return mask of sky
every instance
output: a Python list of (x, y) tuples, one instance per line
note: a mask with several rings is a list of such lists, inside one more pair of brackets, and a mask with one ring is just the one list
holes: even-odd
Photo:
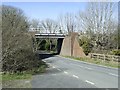
[[(79, 12), (80, 11), (85, 11), (85, 10), (87, 6), (88, 2), (2, 2), (2, 4), (7, 5), (8, 5), (12, 6), (17, 7), (23, 10), (25, 14), (30, 20), (33, 19), (43, 20), (48, 18), (50, 19), (57, 20), (60, 15), (64, 15), (66, 13), (71, 13), (75, 14)], [(116, 18), (117, 19), (116, 15), (118, 15), (117, 12), (117, 6), (116, 4), (114, 15)]]
[(64, 14), (68, 12), (69, 13), (75, 13), (79, 11), (83, 11), (85, 8), (87, 4), (86, 2), (78, 2), (80, 3), (76, 2), (60, 2), (62, 3), (58, 2), (5, 2), (1, 4), (8, 5), (12, 6), (17, 7), (23, 10), (26, 16), (31, 19), (37, 19), (42, 20), (48, 18), (55, 20), (60, 16), (58, 15), (60, 15)]

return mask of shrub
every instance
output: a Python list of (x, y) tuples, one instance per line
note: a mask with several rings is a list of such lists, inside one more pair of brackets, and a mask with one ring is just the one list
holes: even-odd
[(88, 53), (90, 53), (92, 49), (92, 45), (90, 43), (86, 43), (82, 45), (83, 50), (86, 55), (88, 55)]
[(116, 55), (120, 56), (120, 50), (119, 49), (117, 50), (112, 50), (111, 53), (112, 55)]
[(91, 43), (89, 38), (85, 36), (82, 36), (80, 40), (79, 38), (79, 45), (82, 47), (85, 54), (88, 55), (88, 52), (89, 54), (92, 50), (93, 46)]
[(3, 4), (2, 9), (2, 62), (3, 66), (2, 68), (3, 72), (12, 72), (10, 73), (18, 72), (22, 72), (27, 70), (31, 70), (36, 67), (40, 67), (41, 63), (41, 61), (38, 61), (38, 59), (33, 51), (33, 45), (32, 38), (28, 31), (29, 27), (29, 23), (27, 22), (27, 18), (25, 17), (23, 11), (19, 9), (14, 7), (8, 6), (4, 6)]
[(39, 50), (45, 50), (46, 49), (45, 45), (46, 47), (46, 40), (42, 40), (40, 44), (39, 45)]
[(45, 50), (48, 50), (46, 51), (50, 50), (50, 43), (47, 41), (45, 45)]

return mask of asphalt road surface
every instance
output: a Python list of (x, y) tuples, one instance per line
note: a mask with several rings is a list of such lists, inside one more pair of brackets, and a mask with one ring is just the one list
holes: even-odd
[(54, 56), (52, 57), (51, 57), (43, 59), (43, 61), (47, 63), (49, 66), (49, 67), (46, 72), (46, 73), (38, 75), (33, 76), (32, 81), (32, 88), (118, 88), (118, 69), (111, 68), (99, 66), (94, 64), (91, 64), (75, 60), (67, 58), (66, 58), (59, 56)]

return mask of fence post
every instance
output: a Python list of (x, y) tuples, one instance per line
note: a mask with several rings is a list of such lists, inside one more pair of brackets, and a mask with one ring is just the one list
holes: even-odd
[(99, 55), (95, 54), (97, 55), (97, 59), (99, 60)]
[(104, 54), (104, 60), (103, 60), (105, 63), (106, 58), (104, 53), (103, 56)]
[(112, 54), (112, 63), (114, 60), (114, 56)]

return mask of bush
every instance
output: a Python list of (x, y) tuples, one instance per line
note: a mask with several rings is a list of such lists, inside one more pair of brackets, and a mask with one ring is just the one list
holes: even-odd
[(8, 6), (4, 6), (3, 4), (2, 9), (2, 65), (3, 63), (2, 71), (4, 72), (8, 72), (12, 73), (21, 72), (29, 70), (32, 70), (33, 68), (40, 67), (40, 66), (42, 62), (38, 60), (38, 56), (37, 58), (36, 55), (33, 51), (33, 45), (32, 38), (28, 31), (29, 27), (29, 23), (27, 22), (27, 18), (25, 17), (23, 11), (19, 9), (14, 7)]
[(45, 50), (49, 51), (50, 49), (50, 43), (47, 41), (45, 45)]
[(90, 43), (86, 43), (82, 45), (83, 50), (86, 55), (87, 55), (91, 52), (92, 48), (92, 45)]
[(120, 50), (119, 49), (117, 50), (112, 50), (111, 53), (112, 55), (116, 55), (120, 56)]
[(45, 44), (46, 46), (46, 40), (42, 40), (40, 44), (39, 45), (39, 50), (45, 50), (46, 49)]
[(80, 40), (79, 38), (79, 45), (82, 47), (85, 54), (88, 55), (88, 52), (89, 54), (92, 50), (93, 46), (91, 43), (89, 38), (85, 36), (82, 36)]

